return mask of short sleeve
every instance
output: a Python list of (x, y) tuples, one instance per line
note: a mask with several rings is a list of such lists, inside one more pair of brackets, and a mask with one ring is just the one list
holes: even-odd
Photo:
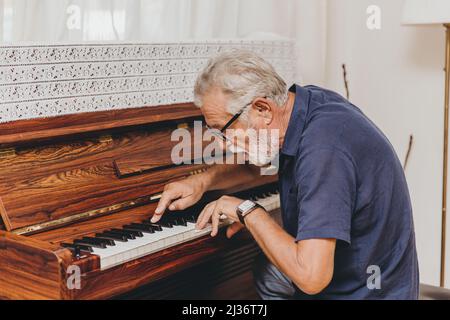
[(318, 238), (331, 238), (344, 241), (350, 245), (351, 239), (351, 222), (356, 194), (356, 172), (351, 158), (341, 151), (333, 148), (316, 148), (300, 155), (296, 170), (297, 199), (299, 214), (296, 241)]

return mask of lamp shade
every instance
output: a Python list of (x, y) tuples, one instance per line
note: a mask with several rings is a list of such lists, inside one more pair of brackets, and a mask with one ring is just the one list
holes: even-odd
[(403, 11), (402, 23), (408, 25), (433, 24), (443, 24), (450, 23), (450, 0), (404, 0)]

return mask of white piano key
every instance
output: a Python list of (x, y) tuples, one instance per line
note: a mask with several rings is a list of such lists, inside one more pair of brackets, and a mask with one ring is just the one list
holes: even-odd
[[(99, 255), (102, 270), (110, 268), (168, 248), (173, 246), (199, 238), (209, 234), (212, 230), (211, 223), (201, 230), (197, 230), (194, 223), (188, 222), (186, 226), (175, 226), (168, 228), (163, 227), (163, 231), (155, 231), (155, 233), (144, 233), (143, 237), (136, 237), (136, 239), (130, 239), (126, 242), (120, 242), (116, 241), (116, 246), (109, 246), (104, 249), (95, 248), (93, 253)], [(259, 196), (257, 202), (269, 211), (275, 210), (280, 207), (279, 194), (274, 194), (264, 197)], [(227, 219), (221, 221), (219, 226), (223, 227), (232, 223)]]

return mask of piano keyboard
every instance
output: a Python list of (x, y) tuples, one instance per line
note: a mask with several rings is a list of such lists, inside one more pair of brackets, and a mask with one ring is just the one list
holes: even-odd
[[(197, 217), (200, 213), (202, 208), (197, 205), (183, 211), (166, 213), (158, 223), (153, 224), (147, 219), (137, 223), (128, 224), (116, 229), (111, 229), (95, 235), (95, 237), (84, 237), (73, 241), (73, 243), (63, 243), (62, 246), (70, 249), (78, 254), (82, 251), (87, 251), (99, 256), (101, 271), (168, 248), (173, 246), (199, 238), (208, 234), (212, 231), (211, 224), (208, 224), (202, 231), (195, 228)], [(256, 193), (250, 194), (240, 194), (241, 198), (250, 199), (257, 202), (264, 207), (267, 211), (272, 211), (280, 207), (279, 193), (277, 189), (272, 186), (269, 188), (263, 188)], [(232, 223), (229, 219), (223, 219), (218, 227), (223, 227)]]

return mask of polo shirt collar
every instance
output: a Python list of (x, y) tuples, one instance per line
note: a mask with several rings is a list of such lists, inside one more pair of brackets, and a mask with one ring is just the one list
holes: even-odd
[(306, 120), (306, 116), (308, 111), (310, 96), (310, 92), (306, 89), (298, 85), (294, 84), (289, 89), (289, 91), (295, 93), (295, 97), (294, 104), (290, 119), (288, 125), (283, 144), (281, 149), (281, 153), (288, 156), (295, 156), (297, 152), (299, 147), (300, 141), (304, 128)]

